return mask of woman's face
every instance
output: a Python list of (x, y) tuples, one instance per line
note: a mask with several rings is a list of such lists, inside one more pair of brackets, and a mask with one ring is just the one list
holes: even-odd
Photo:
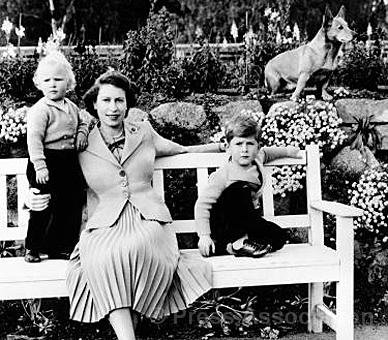
[(115, 129), (121, 126), (126, 114), (127, 110), (126, 96), (124, 90), (113, 85), (108, 84), (104, 84), (100, 86), (99, 90), (94, 107), (96, 111), (102, 127), (111, 128)]

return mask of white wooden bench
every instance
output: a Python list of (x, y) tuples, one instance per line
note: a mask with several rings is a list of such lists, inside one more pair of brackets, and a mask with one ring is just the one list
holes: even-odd
[[(337, 339), (346, 340), (353, 339), (353, 217), (361, 215), (363, 211), (343, 204), (321, 201), (320, 162), (318, 148), (314, 146), (308, 146), (302, 159), (285, 159), (274, 161), (266, 166), (264, 176), (270, 177), (274, 167), (289, 164), (299, 164), (306, 165), (307, 199), (308, 213), (300, 215), (274, 216), (274, 204), (272, 186), (268, 185), (264, 190), (263, 201), (264, 217), (286, 228), (308, 228), (308, 243), (287, 245), (281, 250), (258, 259), (227, 256), (212, 257), (204, 259), (213, 265), (213, 288), (307, 283), (309, 288), (308, 331), (322, 332), (322, 321), (336, 331)], [(66, 260), (45, 260), (37, 264), (27, 264), (21, 256), (12, 258), (0, 258), (0, 300), (59, 297), (67, 295), (65, 283)], [(28, 186), (24, 173), (26, 165), (26, 159), (2, 159), (0, 163), (0, 240), (23, 240), (26, 233), (27, 212), (22, 209)], [(164, 195), (164, 178), (163, 171), (167, 169), (196, 169), (198, 190), (202, 189), (208, 180), (208, 168), (218, 167), (226, 161), (226, 154), (186, 154), (176, 156), (159, 158), (156, 162), (154, 177), (154, 187)], [(19, 227), (7, 227), (7, 218), (6, 175), (16, 175), (18, 183), (18, 199)], [(336, 234), (336, 250), (324, 246), (323, 212), (335, 214), (337, 223)], [(323, 282), (336, 282), (336, 315), (323, 304)], [(194, 232), (194, 220), (178, 220), (173, 223), (177, 233)], [(201, 257), (196, 249), (182, 250), (182, 256)]]

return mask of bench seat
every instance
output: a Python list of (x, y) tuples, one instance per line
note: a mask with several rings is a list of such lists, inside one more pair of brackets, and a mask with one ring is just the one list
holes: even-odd
[[(278, 284), (281, 277), (283, 284), (304, 283), (316, 282), (322, 280), (337, 281), (339, 277), (339, 259), (337, 254), (333, 249), (323, 246), (313, 246), (305, 244), (291, 244), (276, 252), (269, 254), (262, 258), (256, 259), (246, 257), (240, 258), (229, 255), (203, 258), (204, 261), (211, 263), (213, 275), (213, 287), (218, 288), (247, 286), (254, 286)], [(68, 261), (62, 260), (44, 260), (39, 263), (26, 263), (22, 257), (3, 258), (0, 262), (0, 284), (2, 288), (0, 292), (0, 300), (6, 299), (35, 298), (44, 298), (64, 296), (68, 295), (65, 285), (65, 275)], [(202, 258), (197, 250), (181, 250), (182, 256), (186, 258)]]
[[(339, 258), (337, 253), (333, 249), (323, 246), (313, 246), (306, 244), (291, 244), (278, 251), (257, 259), (246, 257), (237, 257), (229, 255), (204, 258), (204, 260), (212, 264), (213, 278), (213, 288), (237, 287), (242, 286), (254, 286), (278, 284), (279, 280), (284, 284), (319, 282), (326, 280), (331, 281), (337, 281), (339, 277)], [(182, 250), (183, 256), (196, 257), (202, 257), (197, 250)]]

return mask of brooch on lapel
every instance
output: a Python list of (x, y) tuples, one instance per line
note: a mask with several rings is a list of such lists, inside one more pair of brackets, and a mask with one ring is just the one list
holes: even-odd
[(132, 134), (134, 134), (138, 132), (139, 128), (138, 126), (132, 125), (129, 127), (129, 132)]

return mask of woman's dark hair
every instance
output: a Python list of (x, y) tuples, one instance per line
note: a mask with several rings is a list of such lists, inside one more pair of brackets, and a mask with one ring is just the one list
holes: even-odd
[(261, 132), (260, 128), (257, 122), (250, 116), (241, 114), (242, 115), (237, 115), (230, 119), (225, 125), (225, 133), (226, 139), (228, 143), (235, 137), (247, 137), (254, 136), (256, 141), (260, 142)]
[(93, 86), (84, 94), (83, 98), (85, 105), (86, 110), (93, 116), (98, 119), (97, 112), (94, 107), (101, 85), (112, 85), (121, 89), (125, 91), (127, 105), (127, 109), (135, 106), (136, 102), (137, 88), (133, 83), (128, 80), (128, 78), (121, 73), (117, 71), (107, 71), (97, 78)]

